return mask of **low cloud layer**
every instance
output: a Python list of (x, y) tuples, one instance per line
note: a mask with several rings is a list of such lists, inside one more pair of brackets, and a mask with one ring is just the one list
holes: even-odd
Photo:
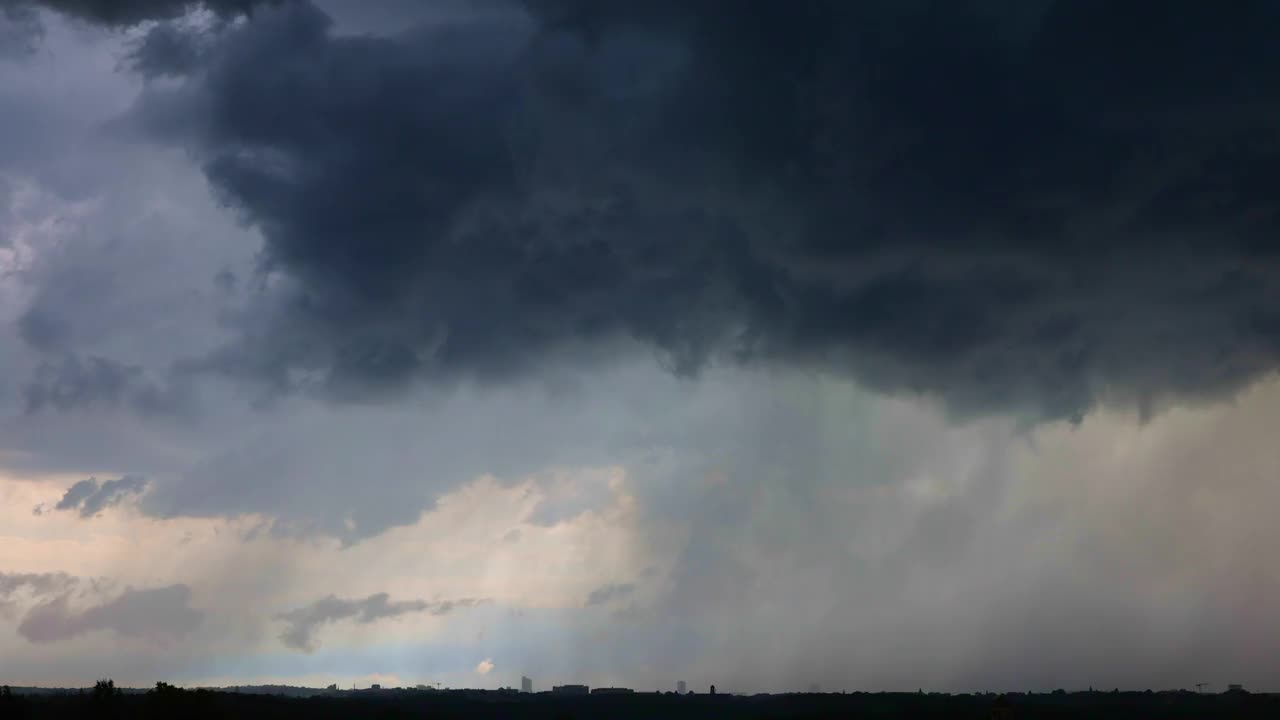
[[(188, 399), (183, 397), (180, 388), (163, 386), (147, 379), (141, 367), (128, 365), (102, 357), (81, 358), (75, 355), (65, 355), (58, 359), (43, 362), (23, 389), (27, 413), (68, 412), (83, 410), (124, 410), (144, 416), (157, 415), (173, 416), (184, 410)], [(28, 314), (23, 328), (29, 342), (38, 347), (46, 340), (35, 341), (30, 337), (34, 333), (56, 332), (49, 329), (34, 330), (33, 316)]]
[(36, 599), (67, 591), (77, 580), (64, 573), (12, 573), (0, 572), (0, 612), (6, 611), (13, 605), (15, 596), (25, 594)]
[(60, 511), (76, 511), (84, 518), (93, 517), (103, 510), (118, 505), (130, 497), (142, 493), (147, 487), (147, 480), (138, 476), (128, 475), (99, 483), (96, 478), (89, 478), (78, 482), (69, 488), (53, 509)]
[(586, 607), (605, 605), (614, 600), (626, 599), (635, 591), (635, 585), (631, 583), (610, 583), (590, 591), (585, 603)]
[(133, 638), (155, 643), (167, 643), (189, 634), (199, 626), (203, 619), (203, 613), (189, 606), (191, 591), (187, 586), (178, 584), (160, 588), (141, 590), (128, 589), (112, 600), (77, 611), (72, 608), (69, 595), (63, 594), (36, 606), (27, 612), (18, 627), (19, 633), (30, 642), (44, 644), (64, 641), (92, 631), (109, 630), (124, 638)]
[(388, 593), (377, 593), (360, 600), (349, 600), (330, 595), (309, 605), (278, 614), (275, 619), (285, 622), (286, 628), (279, 637), (287, 647), (305, 652), (312, 652), (319, 646), (313, 635), (321, 626), (350, 619), (362, 624), (370, 624), (380, 620), (409, 614), (426, 612), (435, 615), (445, 615), (457, 608), (470, 608), (485, 601), (471, 598), (440, 601), (409, 600), (391, 602)]

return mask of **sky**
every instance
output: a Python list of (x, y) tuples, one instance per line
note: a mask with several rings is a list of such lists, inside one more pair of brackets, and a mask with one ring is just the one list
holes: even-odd
[(514, 686), (527, 674), (541, 690), (560, 683), (773, 692), (805, 689), (982, 691), (1215, 686), (1279, 690), (1280, 551), (1280, 261), (1279, 4), (1136, 0), (692, 0), (0, 0), (0, 683), (43, 686), (244, 684)]

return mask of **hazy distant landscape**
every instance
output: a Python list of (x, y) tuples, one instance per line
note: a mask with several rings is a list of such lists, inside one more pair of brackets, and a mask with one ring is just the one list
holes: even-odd
[(0, 697), (0, 718), (171, 718), (534, 718), (563, 719), (616, 718), (816, 718), (840, 717), (983, 718), (1272, 718), (1280, 716), (1280, 695), (1242, 692), (1144, 691), (1107, 691), (997, 694), (893, 693), (810, 693), (743, 695), (709, 694), (637, 693), (570, 696), (551, 692), (525, 693), (514, 691), (402, 689), (327, 690), (280, 686), (185, 690), (163, 685), (153, 689), (58, 689), (16, 688)]

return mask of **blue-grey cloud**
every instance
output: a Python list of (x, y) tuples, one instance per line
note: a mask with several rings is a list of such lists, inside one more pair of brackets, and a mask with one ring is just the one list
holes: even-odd
[(135, 25), (148, 20), (163, 20), (175, 18), (201, 8), (226, 16), (250, 13), (255, 6), (268, 2), (278, 2), (282, 0), (1, 0), (0, 10), (13, 13), (27, 13), (42, 7), (80, 19), (109, 26), (121, 27)]
[(76, 583), (76, 579), (64, 573), (12, 573), (0, 572), (0, 609), (5, 606), (13, 594), (24, 589), (36, 597), (40, 597), (53, 593), (64, 591)]
[(143, 35), (130, 50), (128, 58), (132, 68), (147, 77), (154, 77), (185, 74), (195, 69), (203, 53), (202, 33), (173, 23), (162, 23)]
[[(162, 415), (172, 417), (189, 412), (194, 407), (189, 387), (179, 377), (163, 385), (148, 378), (142, 367), (96, 356), (82, 357), (75, 354), (64, 354), (55, 358), (44, 360), (24, 386), (23, 393), (27, 413), (123, 409), (143, 416)], [(40, 329), (39, 334), (54, 333), (52, 329)], [(28, 314), (26, 328), (34, 327)], [(28, 336), (38, 331), (28, 330)]]
[(441, 601), (410, 600), (392, 602), (387, 593), (377, 593), (360, 600), (343, 599), (330, 595), (308, 605), (278, 614), (274, 618), (285, 623), (286, 627), (279, 637), (287, 647), (311, 653), (317, 646), (313, 635), (320, 626), (352, 618), (360, 624), (369, 624), (384, 619), (413, 613), (428, 612), (434, 615), (445, 615), (457, 608), (470, 608), (485, 601), (480, 599), (469, 598)]
[(89, 478), (78, 482), (71, 486), (55, 506), (55, 510), (77, 510), (82, 517), (92, 517), (107, 508), (117, 505), (130, 496), (139, 494), (145, 490), (148, 484), (147, 480), (139, 476), (128, 475), (99, 483), (96, 478)]
[(34, 52), (43, 33), (38, 17), (33, 7), (0, 5), (0, 61), (11, 60), (24, 57)]
[(624, 599), (633, 594), (636, 586), (632, 583), (609, 583), (593, 590), (589, 593), (585, 603), (587, 607), (604, 605), (616, 599)]
[(72, 638), (92, 631), (110, 630), (121, 636), (163, 643), (184, 636), (197, 628), (203, 619), (203, 613), (190, 606), (191, 591), (186, 585), (178, 585), (142, 590), (128, 589), (112, 600), (77, 611), (70, 607), (68, 595), (62, 595), (34, 607), (25, 615), (18, 628), (23, 637), (34, 643), (52, 643)]

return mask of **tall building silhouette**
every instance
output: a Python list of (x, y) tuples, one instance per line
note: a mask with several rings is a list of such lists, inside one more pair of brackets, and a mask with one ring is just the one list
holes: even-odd
[(683, 680), (677, 681), (677, 693), (683, 695), (687, 693), (687, 683)]
[(522, 675), (521, 680), (521, 692), (526, 693), (532, 693), (533, 691), (532, 681), (531, 678)]

